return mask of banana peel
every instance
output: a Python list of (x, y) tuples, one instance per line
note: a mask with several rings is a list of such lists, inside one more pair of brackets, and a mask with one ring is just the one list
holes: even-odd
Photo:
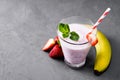
[(96, 54), (94, 66), (94, 70), (95, 74), (100, 74), (104, 72), (108, 67), (110, 63), (112, 54), (111, 51), (112, 53), (111, 48), (111, 46), (109, 41), (105, 35), (100, 31), (98, 29), (97, 34), (98, 42), (95, 46), (96, 52)]

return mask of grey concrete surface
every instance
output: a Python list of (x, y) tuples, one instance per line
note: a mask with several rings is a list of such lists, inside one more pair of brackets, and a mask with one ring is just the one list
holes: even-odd
[[(0, 80), (120, 80), (120, 67), (119, 69), (120, 63), (120, 31), (120, 25), (119, 27), (120, 19), (120, 1), (118, 0), (0, 0)], [(111, 63), (108, 69), (102, 75), (98, 76), (96, 76), (93, 72), (93, 68), (95, 53), (94, 48), (92, 49), (91, 50), (88, 56), (86, 65), (82, 68), (78, 70), (74, 70), (70, 68), (65, 64), (63, 60), (57, 60), (51, 59), (48, 55), (48, 53), (42, 51), (41, 49), (46, 42), (50, 37), (54, 37), (57, 35), (56, 32), (57, 23), (62, 19), (66, 17), (73, 16), (81, 16), (89, 18), (94, 22), (95, 22), (104, 11), (107, 7), (111, 7), (111, 11), (109, 15), (105, 18), (104, 22), (101, 23), (98, 28), (100, 30), (107, 36), (110, 41), (112, 48), (112, 58)]]

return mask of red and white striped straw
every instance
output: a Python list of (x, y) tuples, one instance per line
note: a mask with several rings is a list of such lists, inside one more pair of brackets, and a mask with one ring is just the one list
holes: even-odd
[(94, 25), (93, 27), (92, 25), (92, 31), (91, 32), (98, 26), (109, 13), (111, 9), (109, 8), (108, 7), (105, 11), (97, 21)]
[(103, 20), (108, 14), (109, 13), (111, 9), (109, 8), (108, 7), (102, 15), (92, 27), (91, 31), (86, 35), (86, 37), (93, 47), (94, 46), (96, 45), (98, 41), (96, 37), (95, 37), (93, 33), (92, 35), (93, 32), (97, 27)]

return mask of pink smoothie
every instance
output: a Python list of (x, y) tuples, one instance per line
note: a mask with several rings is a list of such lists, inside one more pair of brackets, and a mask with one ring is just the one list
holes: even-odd
[(75, 24), (69, 24), (70, 30), (73, 31), (74, 31), (78, 33), (80, 37), (78, 41), (73, 41), (68, 38), (63, 38), (60, 32), (58, 33), (60, 41), (64, 55), (66, 61), (71, 64), (79, 64), (83, 62), (85, 62), (86, 58), (87, 55), (89, 51), (91, 46), (88, 42), (86, 38), (86, 34), (91, 30), (89, 26), (88, 28), (88, 25), (79, 24), (73, 23)]

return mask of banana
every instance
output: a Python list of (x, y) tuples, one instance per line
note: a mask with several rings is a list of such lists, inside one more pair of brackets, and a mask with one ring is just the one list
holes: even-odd
[(95, 59), (94, 68), (95, 73), (98, 72), (96, 73), (101, 73), (105, 71), (109, 65), (111, 60), (111, 54), (112, 56), (111, 50), (111, 46), (109, 41), (105, 35), (101, 32), (98, 30), (97, 33), (98, 42), (95, 46), (96, 50), (96, 55)]

